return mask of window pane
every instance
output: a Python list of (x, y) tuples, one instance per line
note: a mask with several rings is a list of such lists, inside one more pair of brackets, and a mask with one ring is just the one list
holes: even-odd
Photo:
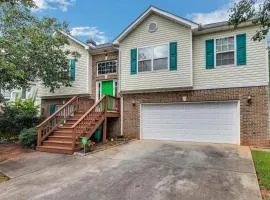
[(139, 61), (138, 64), (138, 72), (151, 71), (151, 62), (153, 61), (149, 60), (144, 60), (146, 61)]
[(138, 50), (138, 59), (141, 60), (152, 59), (152, 53), (153, 55), (152, 48), (148, 47), (146, 48), (142, 48)]
[(157, 58), (164, 58), (168, 57), (168, 45), (161, 45), (163, 46), (158, 46), (154, 47), (154, 59)]
[(168, 69), (168, 58), (161, 58), (159, 59), (154, 59), (153, 65), (153, 69), (155, 70)]
[(98, 63), (98, 74), (100, 75), (105, 74), (116, 73), (117, 67), (117, 61), (108, 61), (104, 62)]
[(216, 56), (216, 64), (217, 66), (226, 65), (230, 65), (234, 64), (234, 52), (227, 52), (225, 53), (218, 53)]
[(216, 52), (223, 52), (230, 51), (234, 51), (234, 37), (228, 37), (230, 38), (225, 38), (217, 39), (216, 42)]

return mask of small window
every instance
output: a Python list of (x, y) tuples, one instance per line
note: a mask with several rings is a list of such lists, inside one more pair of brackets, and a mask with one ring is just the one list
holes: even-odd
[(139, 48), (138, 51), (138, 72), (143, 72), (157, 70), (168, 69), (168, 45), (160, 45), (158, 46), (142, 48)]
[(112, 60), (112, 61), (99, 62), (97, 65), (98, 69), (98, 75), (112, 74), (117, 72), (117, 62), (116, 60)]
[(21, 93), (21, 97), (22, 99), (26, 99), (26, 88), (22, 88)]
[(223, 38), (219, 39), (216, 39), (216, 66), (229, 65), (233, 65), (235, 62), (235, 46), (234, 37), (233, 36), (231, 37)]
[(152, 22), (153, 23), (150, 23), (148, 28), (148, 32), (152, 33), (156, 31), (157, 29), (157, 24)]
[(5, 99), (9, 99), (7, 100), (11, 99), (12, 95), (12, 92), (8, 90), (1, 90), (1, 93)]

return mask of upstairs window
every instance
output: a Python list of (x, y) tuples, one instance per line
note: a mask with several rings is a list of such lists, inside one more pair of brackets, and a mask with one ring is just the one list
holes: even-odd
[(235, 40), (233, 35), (232, 37), (228, 37), (224, 38), (216, 39), (216, 66), (231, 65), (235, 64)]
[(97, 65), (97, 75), (113, 74), (117, 72), (117, 62), (116, 60), (113, 60), (109, 61), (99, 62)]
[(168, 69), (168, 53), (169, 55), (168, 45), (159, 45), (159, 46), (140, 48), (138, 50), (138, 72), (154, 71), (159, 70)]

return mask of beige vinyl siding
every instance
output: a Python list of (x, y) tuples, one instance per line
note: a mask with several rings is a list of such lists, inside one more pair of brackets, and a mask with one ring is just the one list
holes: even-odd
[[(156, 14), (152, 14), (147, 18), (132, 32), (122, 41), (120, 43), (120, 64), (121, 62), (120, 71), (121, 69), (120, 78), (120, 89), (122, 92), (129, 91), (141, 90), (164, 89), (184, 87), (188, 87), (192, 86), (192, 64), (191, 60), (192, 56), (191, 48), (192, 38), (191, 29), (175, 22), (169, 20)], [(173, 41), (177, 42), (178, 55), (177, 56), (177, 70), (175, 71), (164, 70), (149, 72), (143, 72), (132, 75), (130, 73), (130, 49), (166, 44)], [(157, 31), (153, 33), (148, 33), (148, 26), (151, 22), (155, 22), (158, 27)]]
[[(231, 31), (225, 31), (217, 33), (207, 34), (199, 36), (193, 36), (193, 67), (194, 85), (194, 89), (203, 89), (236, 87), (240, 87), (266, 85), (268, 84), (268, 77), (267, 50), (266, 41), (257, 42), (259, 41), (252, 41), (251, 39), (255, 32), (258, 27), (254, 26), (248, 26), (250, 27), (241, 28)], [(205, 41), (209, 39), (213, 39), (237, 35), (237, 34), (246, 33), (247, 64), (242, 66), (220, 66), (213, 69), (206, 69), (205, 65)]]
[(92, 57), (89, 53), (85, 48), (78, 44), (73, 42), (70, 39), (70, 45), (64, 48), (71, 50), (69, 51), (75, 51), (79, 53), (80, 55), (77, 62), (76, 61), (75, 77), (75, 81), (72, 81), (72, 87), (62, 87), (58, 89), (57, 90), (56, 88), (54, 93), (49, 92), (49, 88), (45, 88), (44, 86), (39, 86), (39, 90), (38, 93), (40, 97), (53, 96), (61, 96), (68, 95), (70, 96), (82, 94), (91, 94), (91, 87), (92, 89), (90, 78), (91, 78), (91, 74), (92, 68), (88, 66), (92, 66), (91, 61), (92, 63)]

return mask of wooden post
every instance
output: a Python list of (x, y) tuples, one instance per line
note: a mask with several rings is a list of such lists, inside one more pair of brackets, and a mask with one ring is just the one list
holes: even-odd
[(38, 135), (37, 142), (37, 146), (41, 146), (41, 128), (38, 128)]
[(107, 127), (107, 117), (105, 117), (103, 125), (103, 135), (102, 142), (105, 143), (106, 141)]
[(74, 152), (76, 145), (75, 146), (76, 143), (76, 138), (75, 133), (76, 135), (75, 129), (76, 129), (75, 127), (72, 131), (72, 149)]
[(105, 96), (104, 99), (104, 116), (103, 131), (103, 135), (102, 142), (104, 143), (106, 142), (107, 128), (107, 116), (108, 102), (108, 96)]

